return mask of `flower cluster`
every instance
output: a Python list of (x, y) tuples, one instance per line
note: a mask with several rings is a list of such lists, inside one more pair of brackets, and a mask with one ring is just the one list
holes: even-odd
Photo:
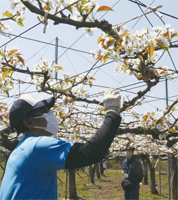
[(0, 117), (0, 128), (4, 128), (9, 122), (9, 110), (6, 103), (2, 102), (0, 102), (0, 114), (1, 112)]
[[(153, 27), (154, 32), (149, 32), (149, 30), (143, 29), (140, 31), (136, 31), (136, 33), (131, 33), (131, 30), (124, 26), (116, 27), (115, 30), (120, 37), (119, 41), (114, 39), (108, 34), (104, 33), (99, 37), (98, 42), (98, 49), (91, 53), (96, 60), (100, 59), (102, 61), (106, 62), (109, 57), (114, 59), (116, 62), (114, 69), (114, 74), (120, 73), (124, 73), (133, 74), (139, 78), (144, 78), (143, 74), (139, 70), (140, 65), (143, 63), (146, 65), (151, 66), (155, 65), (158, 61), (158, 56), (162, 55), (158, 50), (162, 49), (168, 51), (172, 37), (178, 36), (174, 29), (169, 29), (171, 25), (166, 25), (163, 27)], [(174, 72), (166, 72), (165, 67), (164, 67), (159, 70), (155, 70), (154, 72), (156, 76), (160, 76), (164, 74), (166, 78), (173, 78)]]

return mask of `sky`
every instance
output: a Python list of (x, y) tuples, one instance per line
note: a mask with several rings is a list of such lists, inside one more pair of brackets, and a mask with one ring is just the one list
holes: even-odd
[[(21, 36), (25, 37), (27, 38), (17, 38), (5, 46), (8, 48), (18, 47), (21, 51), (23, 57), (26, 61), (26, 66), (33, 70), (34, 64), (40, 62), (40, 58), (46, 59), (51, 63), (55, 58), (55, 38), (58, 37), (58, 44), (67, 47), (72, 46), (71, 48), (87, 52), (89, 53), (83, 53), (72, 50), (67, 50), (61, 47), (58, 48), (58, 65), (62, 66), (64, 70), (58, 72), (58, 78), (62, 78), (64, 73), (69, 73), (73, 75), (81, 73), (91, 68), (95, 61), (91, 55), (89, 54), (91, 50), (97, 49), (97, 40), (102, 33), (100, 30), (95, 30), (94, 35), (88, 38), (82, 29), (76, 30), (75, 27), (63, 24), (55, 25), (49, 20), (45, 35), (43, 32), (43, 25), (41, 24), (30, 30)], [(88, 87), (87, 88), (92, 95), (104, 88), (118, 86), (122, 99), (132, 98), (139, 90), (144, 89), (144, 84), (139, 81), (133, 76), (128, 76), (125, 74), (120, 74), (114, 75), (114, 71), (115, 61), (91, 72), (91, 76), (95, 78), (92, 88)], [(142, 14), (142, 12), (138, 5), (127, 0), (98, 0), (99, 5), (104, 5), (113, 7), (114, 11), (98, 13), (95, 15), (97, 19), (106, 19), (110, 23), (115, 24), (129, 19)], [(141, 115), (148, 111), (163, 109), (166, 105), (165, 92), (165, 82), (163, 81), (151, 90), (146, 96), (143, 105), (135, 108)], [(164, 26), (162, 21), (153, 13), (147, 16), (150, 22), (144, 16), (139, 19), (134, 20), (126, 24), (127, 28), (132, 28), (133, 33), (139, 30), (148, 28), (151, 33), (152, 26)], [(164, 6), (158, 10), (178, 18), (178, 0), (142, 0), (142, 2), (148, 6), (154, 7), (160, 4)], [(10, 21), (6, 22), (12, 28), (11, 33), (15, 35), (19, 35), (24, 31), (32, 27), (39, 22), (36, 15), (27, 11), (25, 15), (24, 27), (21, 27)], [(173, 61), (178, 70), (178, 49), (176, 48), (170, 50), (171, 59), (167, 52), (165, 52), (163, 57), (157, 64), (157, 66), (168, 66), (168, 68), (174, 69)], [(177, 98), (178, 94), (178, 90), (177, 79), (174, 81), (168, 81), (168, 86), (169, 104)], [(42, 93), (37, 93), (35, 87), (24, 84), (20, 86), (20, 91), (25, 93), (28, 92), (31, 94), (40, 98), (45, 98), (50, 96)], [(10, 107), (15, 99), (14, 95), (19, 93), (19, 88), (17, 84), (14, 89), (9, 95), (14, 97), (7, 98), (3, 96), (0, 96), (0, 100), (7, 102), (8, 106)], [(163, 15), (162, 20), (167, 24), (171, 23), (171, 28), (175, 28), (178, 33), (178, 19), (177, 19)], [(0, 14), (10, 9), (10, 3), (6, 0), (0, 0)], [(10, 40), (10, 39), (0, 34), (0, 47)], [(29, 77), (18, 73), (14, 76), (21, 78), (23, 80), (29, 80)], [(147, 8), (141, 7), (144, 12)], [(139, 83), (132, 86), (127, 86), (135, 83)], [(97, 66), (101, 65), (103, 63), (98, 63)], [(51, 45), (44, 44), (46, 43), (51, 43)], [(174, 40), (178, 40), (176, 36)], [(37, 41), (28, 40), (30, 39), (36, 40)], [(143, 86), (138, 88), (137, 86)], [(113, 60), (108, 60), (109, 62)], [(173, 63), (171, 60), (172, 57)]]

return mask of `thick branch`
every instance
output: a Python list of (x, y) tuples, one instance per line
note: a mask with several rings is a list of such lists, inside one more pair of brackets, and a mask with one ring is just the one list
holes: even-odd
[(159, 134), (158, 130), (154, 129), (145, 129), (142, 127), (138, 127), (136, 128), (121, 128), (123, 129), (119, 128), (117, 134), (118, 135), (120, 135), (128, 133), (133, 133), (139, 135), (144, 135), (142, 134), (148, 135), (152, 135), (154, 139), (159, 139)]
[(42, 89), (43, 92), (50, 91), (53, 93), (59, 93), (72, 98), (74, 101), (80, 101), (88, 103), (97, 104), (98, 105), (99, 103), (102, 107), (103, 106), (103, 102), (102, 104), (101, 102), (94, 99), (95, 100), (91, 100), (84, 98), (77, 97), (71, 93), (68, 93), (64, 91), (60, 91), (55, 89), (53, 89), (49, 87), (45, 87), (43, 91)]
[[(55, 15), (48, 13), (48, 14), (47, 18), (52, 20), (53, 22), (54, 20), (54, 25), (63, 23), (66, 24), (75, 26), (77, 29), (80, 28), (85, 27), (94, 28), (98, 28), (107, 33), (117, 40), (120, 38), (118, 34), (112, 29), (112, 24), (110, 24), (105, 20), (100, 21), (100, 22), (96, 20), (95, 22), (88, 22), (82, 21), (84, 22), (78, 21), (77, 21), (67, 18), (61, 18)], [(45, 11), (42, 10), (33, 5), (27, 1), (20, 0), (32, 13), (38, 14), (44, 17)]]
[(7, 60), (5, 64), (4, 62), (2, 63), (5, 67), (6, 66), (10, 67), (13, 71), (22, 73), (27, 74), (29, 74), (33, 76), (34, 75), (45, 75), (46, 72), (36, 72), (35, 70), (35, 72), (28, 70), (30, 69), (25, 70), (14, 67), (8, 63), (8, 62)]
[(12, 131), (10, 127), (11, 126), (9, 126), (1, 130), (0, 131), (0, 135), (3, 134), (7, 133), (8, 134), (12, 133)]

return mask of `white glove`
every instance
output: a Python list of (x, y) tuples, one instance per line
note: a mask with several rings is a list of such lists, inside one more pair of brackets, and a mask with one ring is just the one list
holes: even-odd
[(119, 93), (116, 89), (111, 88), (107, 90), (104, 95), (104, 101), (103, 99), (104, 105), (105, 109), (106, 107), (107, 112), (112, 111), (117, 113), (118, 114), (120, 110), (121, 105), (120, 104), (121, 97)]

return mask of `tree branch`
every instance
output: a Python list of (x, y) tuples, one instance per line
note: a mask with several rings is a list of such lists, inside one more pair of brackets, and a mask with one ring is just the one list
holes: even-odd
[(174, 105), (178, 103), (178, 99), (176, 99), (167, 110), (168, 111), (164, 112), (163, 116), (159, 118), (157, 122), (156, 123), (157, 125), (160, 121), (160, 120), (168, 114), (174, 106)]
[[(78, 21), (77, 21), (67, 18), (61, 18), (57, 16), (55, 15), (57, 14), (51, 15), (53, 14), (48, 13), (47, 19), (54, 21), (54, 25), (60, 24), (62, 23), (75, 26), (77, 29), (80, 28), (85, 27), (94, 28), (98, 28), (105, 32), (106, 33), (110, 35), (117, 40), (120, 38), (118, 34), (112, 29), (112, 24), (110, 24), (105, 20), (100, 21), (95, 20), (95, 22), (88, 22), (82, 21), (84, 22)], [(27, 1), (21, 0), (21, 1), (32, 13), (39, 14), (39, 15), (43, 16), (45, 15), (45, 11), (42, 10), (33, 5)]]
[(136, 101), (142, 97), (149, 91), (150, 91), (151, 88), (156, 85), (159, 81), (159, 77), (155, 77), (155, 81), (149, 81), (151, 80), (145, 81), (147, 84), (147, 88), (145, 90), (141, 91), (140, 91), (137, 93), (138, 95), (134, 97), (131, 101), (126, 102), (125, 100), (123, 103), (123, 105), (120, 111), (120, 113), (124, 111), (129, 107), (134, 105)]
[(118, 135), (120, 135), (128, 133), (133, 133), (137, 135), (144, 135), (142, 134), (148, 135), (152, 135), (154, 139), (159, 139), (159, 133), (157, 129), (145, 129), (142, 127), (139, 127), (135, 128), (121, 128), (123, 129), (119, 128), (117, 134)]

